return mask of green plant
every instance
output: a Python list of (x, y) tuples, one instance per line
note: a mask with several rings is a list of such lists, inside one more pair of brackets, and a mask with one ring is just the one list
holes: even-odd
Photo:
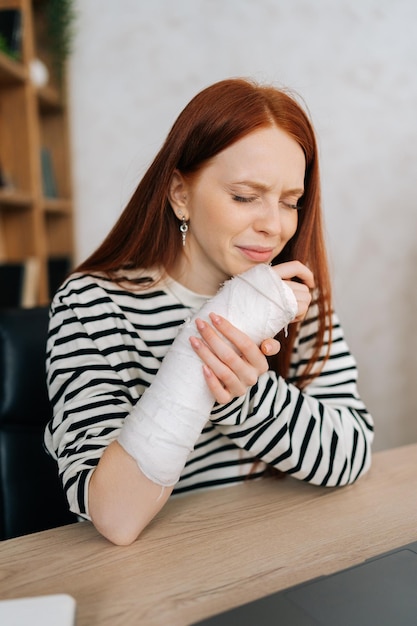
[(1, 52), (13, 59), (17, 60), (19, 57), (19, 53), (16, 51), (11, 51), (9, 47), (5, 37), (2, 35), (0, 35), (0, 52)]
[(4, 53), (5, 54), (9, 54), (8, 48), (5, 37), (2, 35), (0, 35), (0, 51)]
[(64, 71), (65, 63), (72, 51), (72, 47), (74, 32), (75, 13), (73, 0), (45, 0), (45, 9), (46, 31), (52, 56), (52, 60), (58, 81), (62, 82)]

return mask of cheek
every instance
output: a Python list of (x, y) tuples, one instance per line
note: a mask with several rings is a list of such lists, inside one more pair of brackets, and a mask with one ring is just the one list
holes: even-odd
[(222, 238), (222, 235), (224, 231), (224, 218), (218, 212), (211, 210), (203, 211), (199, 211), (190, 216), (189, 234), (191, 238), (194, 238), (200, 247), (211, 249), (217, 245)]
[(293, 210), (287, 214), (284, 226), (285, 237), (289, 240), (293, 237), (297, 230), (298, 222), (298, 211)]
[(211, 239), (218, 240), (230, 235), (234, 235), (244, 227), (242, 220), (237, 218), (231, 210), (222, 204), (221, 199), (217, 202), (213, 197), (213, 201), (209, 204), (199, 205), (199, 211), (194, 213), (194, 216), (190, 216), (190, 229), (193, 227), (194, 232), (200, 237), (207, 240)]

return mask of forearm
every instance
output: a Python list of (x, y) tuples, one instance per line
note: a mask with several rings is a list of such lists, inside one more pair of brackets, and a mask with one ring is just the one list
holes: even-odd
[(147, 525), (162, 508), (168, 499), (172, 491), (172, 487), (162, 487), (154, 483), (143, 474), (132, 457), (115, 441), (109, 445), (103, 454), (90, 480), (89, 489), (89, 511), (92, 522), (100, 533), (112, 542), (118, 545), (128, 545), (133, 542)]
[[(119, 443), (136, 461), (142, 473), (155, 483), (165, 486), (173, 486), (178, 480), (181, 472), (209, 416), (215, 400), (207, 386), (202, 369), (202, 363), (191, 347), (190, 338), (195, 332), (196, 316), (184, 325), (173, 343), (151, 385), (144, 393), (132, 411), (127, 417), (118, 438)], [(211, 311), (222, 314), (254, 342), (259, 343), (267, 337), (273, 336), (293, 318), (297, 310), (297, 304), (291, 291), (268, 266), (258, 266), (227, 282), (214, 298), (203, 306), (197, 316), (207, 320)]]
[(261, 376), (256, 386), (242, 399), (235, 399), (230, 405), (213, 407), (210, 420), (239, 447), (247, 449), (253, 455), (267, 463), (302, 480), (318, 484), (334, 485), (352, 482), (369, 468), (371, 457), (371, 446), (373, 439), (373, 421), (360, 397), (357, 386), (358, 373), (355, 361), (344, 338), (343, 330), (335, 313), (332, 320), (330, 352), (326, 361), (327, 345), (323, 345), (321, 355), (315, 366), (318, 375), (301, 391), (295, 384), (300, 377), (315, 345), (317, 326), (316, 319), (317, 311), (313, 305), (302, 324), (294, 347), (289, 371), (292, 378), (288, 381), (271, 371)]
[(339, 398), (337, 403), (324, 402), (304, 392), (270, 372), (261, 379), (256, 393), (246, 398), (240, 412), (240, 423), (224, 423), (219, 415), (212, 415), (218, 422), (216, 427), (237, 445), (249, 451), (257, 458), (272, 466), (297, 478), (316, 484), (330, 486), (344, 485), (354, 481), (369, 468), (371, 459), (371, 445), (373, 438), (372, 421), (359, 399), (346, 396), (345, 401)]

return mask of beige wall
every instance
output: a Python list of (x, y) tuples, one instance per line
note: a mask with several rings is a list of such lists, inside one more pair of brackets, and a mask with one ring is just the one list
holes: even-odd
[(318, 133), (322, 159), (324, 205), (332, 262), (337, 309), (360, 368), (360, 390), (376, 420), (376, 449), (417, 440), (417, 205), (415, 189), (417, 174), (417, 4), (412, 0), (247, 0), (118, 0), (78, 0), (77, 38), (70, 71), (75, 188), (76, 192), (78, 258), (86, 257), (107, 233), (181, 108), (200, 88), (225, 77), (244, 75), (290, 87), (304, 96)]

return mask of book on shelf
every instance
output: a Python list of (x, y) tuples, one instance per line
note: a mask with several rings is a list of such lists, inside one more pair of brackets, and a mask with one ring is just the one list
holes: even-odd
[(43, 193), (45, 197), (50, 198), (56, 198), (58, 194), (57, 193), (57, 188), (51, 153), (49, 149), (42, 147), (41, 150), (41, 163), (42, 179)]
[(21, 56), (22, 40), (22, 17), (20, 9), (4, 8), (0, 8), (0, 51), (14, 59), (18, 60)]
[(4, 261), (0, 262), (0, 308), (29, 308), (36, 305), (38, 292), (40, 267), (39, 260), (31, 256), (23, 261)]

